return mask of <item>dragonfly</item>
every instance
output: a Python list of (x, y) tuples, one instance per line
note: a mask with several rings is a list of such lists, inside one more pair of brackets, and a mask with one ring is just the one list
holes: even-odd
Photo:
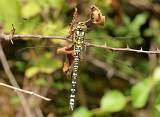
[(81, 59), (81, 55), (83, 50), (85, 50), (86, 46), (89, 47), (95, 47), (109, 50), (114, 51), (128, 51), (140, 53), (155, 54), (156, 54), (160, 53), (160, 52), (158, 49), (154, 51), (144, 51), (142, 48), (138, 50), (129, 48), (128, 46), (125, 48), (116, 48), (108, 46), (105, 42), (104, 45), (94, 44), (86, 41), (91, 41), (86, 38), (87, 31), (88, 29), (88, 25), (93, 25), (91, 24), (99, 25), (104, 24), (105, 20), (105, 15), (104, 17), (99, 9), (99, 8), (93, 5), (92, 7), (91, 5), (90, 18), (84, 21), (79, 21), (78, 16), (77, 10), (75, 7), (75, 13), (74, 11), (73, 19), (70, 25), (69, 35), (67, 36), (46, 36), (34, 35), (36, 36), (28, 35), (12, 35), (14, 39), (15, 38), (24, 38), (22, 37), (30, 38), (49, 39), (57, 38), (58, 39), (63, 39), (69, 41), (71, 44), (69, 46), (58, 49), (57, 48), (57, 53), (66, 54), (67, 58), (67, 62), (64, 63), (63, 71), (72, 79), (71, 82), (72, 86), (71, 88), (71, 92), (69, 102), (69, 108), (72, 112), (74, 110), (75, 106), (76, 99), (77, 85), (77, 79), (79, 76), (78, 72), (79, 68), (79, 63)]
[(90, 18), (88, 20), (84, 21), (79, 21), (78, 18), (78, 14), (77, 9), (75, 6), (75, 11), (73, 17), (73, 19), (70, 26), (70, 35), (68, 37), (72, 39), (72, 46), (68, 48), (66, 48), (58, 49), (57, 52), (60, 53), (62, 52), (71, 55), (68, 58), (70, 62), (68, 67), (72, 69), (66, 70), (70, 72), (69, 74), (72, 80), (72, 85), (70, 97), (69, 102), (69, 108), (72, 112), (74, 109), (75, 105), (77, 81), (78, 75), (79, 63), (81, 58), (81, 54), (85, 43), (85, 37), (87, 30), (87, 25), (88, 23), (99, 24), (103, 24), (105, 21), (105, 16), (103, 16), (100, 10), (95, 6), (91, 6)]

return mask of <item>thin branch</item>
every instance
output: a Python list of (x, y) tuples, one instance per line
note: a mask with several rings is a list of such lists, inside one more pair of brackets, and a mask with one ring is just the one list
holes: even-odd
[(132, 49), (128, 47), (126, 48), (118, 48), (110, 47), (106, 45), (100, 45), (88, 43), (85, 44), (88, 46), (93, 47), (102, 48), (113, 51), (124, 51), (128, 52), (126, 51), (131, 52), (141, 53), (150, 54), (160, 54), (160, 51), (157, 47), (157, 50), (146, 51), (141, 48), (140, 50)]
[[(68, 36), (51, 36), (35, 35), (28, 34), (20, 35), (8, 35), (2, 34), (1, 36), (0, 34), (0, 39), (5, 40), (13, 40), (11, 39), (15, 40), (21, 38), (26, 38), (41, 39), (60, 39), (69, 41), (73, 41), (69, 38), (66, 37)], [(91, 47), (103, 48), (108, 50), (117, 51), (124, 51), (141, 53), (150, 54), (160, 54), (160, 51), (157, 47), (157, 50), (146, 51), (141, 48), (140, 50), (132, 49), (128, 47), (126, 48), (114, 48), (109, 46), (103, 45), (99, 45), (90, 43), (86, 43), (85, 45)]]
[(14, 35), (8, 34), (10, 35), (2, 34), (0, 36), (1, 41), (2, 40), (6, 40), (11, 41), (9, 40), (14, 40), (22, 38), (28, 38), (41, 39), (58, 39), (67, 40), (67, 37), (65, 36), (47, 36), (39, 35), (25, 34), (18, 34)]
[(25, 90), (15, 87), (14, 87), (10, 85), (8, 85), (4, 83), (0, 83), (0, 85), (14, 90), (17, 91), (25, 93), (36, 96), (47, 101), (51, 101), (51, 99), (45, 97), (30, 91)]
[[(7, 76), (11, 84), (16, 87), (19, 88), (19, 86), (16, 80), (15, 79), (15, 78), (12, 72), (11, 71), (8, 63), (4, 53), (3, 50), (1, 43), (0, 41), (0, 59), (2, 63), (2, 65)], [(31, 111), (27, 101), (25, 97), (22, 93), (18, 92), (17, 93), (17, 94), (20, 98), (24, 111), (27, 117), (34, 117)]]

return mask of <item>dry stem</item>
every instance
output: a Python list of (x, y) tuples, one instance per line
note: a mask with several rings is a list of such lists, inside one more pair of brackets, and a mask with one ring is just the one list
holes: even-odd
[(51, 101), (51, 99), (45, 97), (30, 91), (25, 90), (15, 87), (14, 87), (10, 85), (8, 85), (4, 83), (0, 83), (0, 85), (14, 90), (17, 91), (25, 93), (36, 96), (37, 97), (38, 97), (47, 101)]
[[(19, 34), (15, 35), (8, 35), (2, 34), (1, 36), (0, 34), (0, 39), (3, 40), (15, 40), (21, 38), (26, 38), (41, 39), (60, 39), (69, 41), (73, 41), (69, 38), (66, 37), (68, 36), (51, 36), (35, 35), (28, 34), (24, 35), (19, 35), (21, 34), (17, 35)], [(160, 54), (160, 50), (158, 48), (155, 50), (147, 51), (142, 49), (142, 48), (139, 50), (133, 49), (128, 47), (126, 48), (116, 48), (105, 45), (100, 45), (89, 43), (84, 44), (89, 47), (103, 48), (107, 50), (118, 51), (123, 51), (134, 52), (138, 53), (153, 54)]]
[[(19, 86), (16, 80), (15, 79), (15, 78), (12, 72), (11, 71), (8, 63), (4, 53), (3, 50), (1, 43), (0, 41), (0, 57), (3, 67), (8, 78), (11, 84), (16, 87), (19, 88)], [(23, 94), (19, 92), (17, 92), (17, 93), (20, 98), (24, 111), (27, 117), (34, 117), (32, 114), (32, 113), (28, 104), (27, 100)]]

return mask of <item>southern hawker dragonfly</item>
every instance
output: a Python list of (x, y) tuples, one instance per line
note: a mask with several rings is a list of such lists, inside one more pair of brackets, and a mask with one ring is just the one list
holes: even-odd
[[(104, 23), (104, 17), (101, 12), (97, 7), (93, 6), (91, 8), (90, 17), (88, 20), (80, 22), (77, 18), (77, 11), (75, 10), (74, 16), (70, 28), (70, 32), (69, 36), (49, 36), (33, 35), (12, 35), (12, 39), (19, 38), (29, 38), (48, 39), (53, 39), (54, 44), (55, 43), (54, 39), (63, 39), (68, 41), (71, 42), (70, 46), (65, 47), (57, 50), (58, 53), (63, 53), (67, 55), (68, 63), (65, 62), (63, 70), (67, 73), (68, 76), (72, 78), (72, 85), (70, 98), (69, 105), (71, 110), (73, 110), (75, 105), (76, 91), (76, 87), (78, 74), (79, 62), (82, 49), (82, 45), (84, 48), (89, 47), (94, 47), (91, 53), (87, 55), (85, 59), (91, 62), (96, 66), (97, 66), (106, 71), (109, 71), (108, 76), (112, 77), (114, 73), (118, 75), (118, 72), (116, 73), (111, 70), (107, 70), (106, 66), (103, 64), (107, 64), (104, 62), (98, 61), (94, 58), (104, 59), (104, 61), (112, 61), (109, 63), (114, 64), (119, 63), (123, 66), (126, 62), (125, 61), (121, 61), (121, 62), (115, 59), (118, 59), (121, 55), (118, 53), (114, 54), (114, 52), (111, 52), (112, 54), (105, 52), (103, 56), (99, 51), (104, 51), (104, 50), (113, 51), (118, 51), (133, 52), (151, 54), (159, 54), (160, 52), (157, 48), (157, 50), (146, 51), (141, 48), (137, 49), (132, 49), (126, 44), (124, 48), (123, 45), (124, 47), (123, 41), (122, 43), (115, 39), (116, 40), (108, 41), (106, 40), (101, 38), (101, 36), (99, 36), (99, 33), (93, 33), (92, 32), (88, 35), (94, 35), (96, 36), (98, 34), (97, 39), (98, 37), (102, 40), (99, 40), (100, 44), (93, 43), (94, 41), (86, 37), (87, 38), (84, 37), (89, 25), (93, 24), (97, 25), (103, 23)], [(127, 64), (125, 68), (126, 69), (127, 68), (131, 69), (130, 71), (131, 73), (133, 69)], [(122, 75), (125, 79), (125, 75), (120, 72), (119, 75)], [(124, 37), (126, 43), (127, 42), (127, 37)], [(134, 39), (139, 37), (138, 36), (134, 36), (133, 40)], [(113, 44), (113, 48), (109, 46)], [(34, 47), (35, 48), (42, 48), (40, 47)], [(108, 38), (113, 38), (109, 36), (108, 36)], [(118, 37), (120, 38), (119, 39), (123, 38), (123, 37)], [(122, 46), (122, 49), (121, 47), (117, 46)], [(28, 47), (28, 48), (32, 48), (32, 47)], [(123, 59), (127, 60), (124, 58), (123, 58)], [(99, 49), (94, 49), (97, 48)], [(23, 50), (25, 49), (20, 49)], [(102, 50), (97, 50), (100, 49)], [(107, 56), (108, 53), (108, 58)]]

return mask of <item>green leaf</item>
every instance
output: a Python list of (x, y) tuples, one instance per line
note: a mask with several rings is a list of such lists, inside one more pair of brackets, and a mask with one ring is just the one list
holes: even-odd
[(157, 97), (156, 95), (155, 104), (154, 102), (154, 107), (153, 110), (154, 108), (153, 113), (153, 117), (159, 117), (160, 113), (160, 95), (159, 93)]
[(34, 17), (28, 20), (22, 20), (21, 23), (21, 29), (20, 33), (32, 33), (35, 32), (33, 33), (39, 32), (37, 30), (41, 29), (37, 27), (40, 25), (40, 17), (38, 16), (35, 17)]
[(130, 26), (130, 30), (135, 32), (132, 33), (136, 34), (134, 33), (139, 33), (140, 29), (141, 26), (146, 22), (148, 15), (149, 14), (143, 13), (142, 14), (138, 14), (132, 22)]
[(81, 107), (73, 113), (73, 117), (92, 117), (92, 114), (88, 109), (84, 107)]
[(149, 96), (150, 90), (151, 90), (153, 81), (151, 79), (148, 79), (144, 80), (134, 85), (131, 90), (132, 104), (135, 108), (140, 108), (144, 107), (147, 102)]
[(160, 104), (157, 104), (155, 107), (158, 112), (160, 112)]
[(41, 8), (40, 5), (35, 2), (29, 2), (23, 6), (22, 11), (22, 16), (25, 18), (29, 18), (34, 16), (40, 13), (41, 12)]
[(36, 79), (35, 83), (37, 84), (35, 85), (44, 86), (47, 84), (47, 80), (46, 82), (45, 78), (39, 78), (37, 79)]
[(149, 14), (144, 13), (136, 15), (135, 19), (133, 20), (132, 25), (133, 26), (138, 28), (146, 22), (148, 15)]
[(148, 29), (145, 29), (143, 34), (146, 36), (153, 36), (153, 30), (150, 28), (146, 28)]
[(49, 22), (48, 22), (42, 25), (43, 26), (42, 31), (42, 33), (46, 35), (50, 35), (53, 34), (54, 31), (54, 35), (64, 35), (68, 33), (68, 31), (67, 33), (68, 29), (69, 28), (65, 27), (64, 26), (63, 22), (62, 22), (58, 20), (58, 21), (53, 22), (55, 23)]
[(12, 24), (16, 25), (16, 31), (19, 27), (18, 25), (20, 18), (21, 15), (20, 10), (21, 12), (19, 0), (0, 0), (0, 22), (3, 22), (4, 24), (4, 30), (2, 31), (10, 32), (12, 27)]
[(52, 7), (54, 7), (58, 9), (61, 9), (63, 4), (66, 2), (63, 0), (48, 0), (48, 1)]
[(52, 54), (48, 52), (49, 53), (46, 53), (42, 56), (40, 58), (38, 62), (38, 66), (40, 70), (42, 73), (46, 73), (49, 74), (53, 72), (62, 66), (62, 61), (58, 59), (54, 59), (52, 58)]
[(105, 94), (102, 98), (100, 103), (100, 107), (103, 111), (108, 112), (116, 112), (120, 111), (125, 107), (126, 103), (126, 99), (124, 95), (120, 92), (116, 90), (112, 90), (114, 91), (110, 91)]
[(38, 67), (33, 66), (33, 67), (28, 68), (25, 72), (25, 76), (29, 78), (30, 78), (37, 74), (39, 71)]
[(35, 75), (40, 72), (43, 73), (49, 74), (53, 72), (59, 68), (62, 67), (62, 61), (58, 59), (52, 58), (52, 53), (50, 52), (45, 52), (45, 53), (40, 56), (40, 57), (36, 59), (37, 60), (32, 62), (37, 64), (34, 64), (34, 66), (27, 69), (25, 73), (26, 76), (30, 78), (31, 77)]
[(40, 70), (41, 72), (49, 74), (53, 72), (62, 66), (62, 62), (58, 59), (54, 59), (51, 61), (47, 63), (49, 64), (45, 64), (42, 66), (40, 66)]
[(159, 111), (155, 110), (154, 109), (152, 117), (159, 117), (160, 113)]
[[(42, 8), (48, 9), (50, 4), (49, 5), (49, 0), (37, 0), (39, 1), (35, 0), (37, 4), (38, 3)], [(58, 1), (59, 1), (60, 0), (58, 0)]]
[(153, 78), (155, 81), (156, 82), (160, 80), (160, 67), (157, 67), (154, 72), (153, 74)]
[[(154, 106), (153, 111), (153, 117), (159, 117), (160, 113), (160, 94), (158, 94), (155, 98)], [(159, 92), (160, 91), (156, 92), (159, 93)]]

